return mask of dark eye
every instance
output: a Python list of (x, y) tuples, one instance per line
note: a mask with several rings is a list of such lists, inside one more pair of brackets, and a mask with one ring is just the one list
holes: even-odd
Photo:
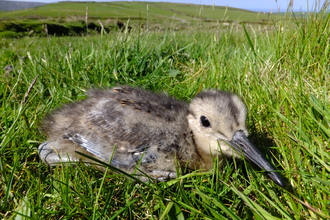
[(200, 117), (202, 125), (205, 127), (210, 127), (211, 125), (208, 119), (206, 118), (208, 117), (202, 116), (201, 115), (201, 119)]

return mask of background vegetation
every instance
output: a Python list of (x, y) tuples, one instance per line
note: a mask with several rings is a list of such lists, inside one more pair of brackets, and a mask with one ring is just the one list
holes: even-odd
[[(215, 6), (210, 6), (187, 4), (181, 4), (157, 2), (61, 2), (56, 4), (48, 4), (43, 6), (21, 10), (6, 12), (0, 12), (0, 38), (7, 38), (27, 36), (77, 36), (115, 31), (122, 29), (126, 26), (130, 29), (157, 30), (165, 30), (168, 28), (175, 30), (181, 30), (194, 26), (194, 27), (213, 28), (221, 24), (226, 26), (243, 22), (266, 25), (272, 23), (272, 14), (260, 13), (235, 8)], [(86, 20), (86, 12), (88, 16)]]
[[(271, 26), (243, 25), (232, 25), (226, 28), (220, 23), (211, 28), (191, 25), (179, 31), (169, 26), (165, 30), (151, 31), (142, 29), (104, 34), (96, 36), (66, 37), (26, 37), (19, 39), (1, 39), (0, 44), (0, 67), (8, 67), (1, 74), (0, 101), (0, 215), (2, 219), (239, 219), (330, 219), (330, 147), (330, 105), (329, 24), (330, 14), (320, 12), (298, 21), (291, 17), (278, 21)], [(39, 130), (38, 125), (46, 113), (66, 103), (83, 99), (88, 88), (113, 86), (118, 84), (126, 84), (143, 87), (155, 91), (165, 91), (171, 95), (188, 101), (197, 93), (206, 88), (216, 88), (234, 92), (241, 96), (249, 110), (248, 122), (251, 139), (282, 172), (287, 181), (287, 190), (276, 186), (266, 175), (247, 163), (229, 159), (223, 170), (216, 169), (206, 173), (191, 173), (166, 183), (137, 183), (120, 173), (108, 172), (102, 173), (84, 165), (50, 168), (41, 162), (36, 149), (46, 138)], [(12, 70), (6, 65), (12, 65)]]
[(269, 15), (262, 13), (258, 13), (241, 9), (221, 6), (212, 6), (189, 4), (158, 2), (129, 2), (125, 1), (105, 2), (61, 2), (54, 4), (48, 4), (43, 6), (21, 10), (6, 12), (2, 12), (0, 15), (4, 18), (12, 18), (23, 17), (28, 18), (34, 16), (61, 18), (71, 16), (86, 16), (86, 7), (90, 18), (104, 19), (109, 18), (132, 19), (142, 19), (155, 20), (159, 22), (160, 19), (171, 20), (182, 19), (190, 21), (204, 19), (210, 20), (212, 19), (217, 20), (222, 19), (246, 21), (259, 21), (262, 19), (267, 19)]

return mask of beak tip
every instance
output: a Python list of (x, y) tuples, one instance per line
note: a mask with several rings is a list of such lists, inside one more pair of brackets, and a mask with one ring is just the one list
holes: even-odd
[(277, 173), (272, 172), (268, 174), (270, 176), (273, 181), (274, 182), (279, 186), (283, 188), (287, 187), (286, 186), (285, 182), (281, 176), (281, 175)]
[(286, 187), (286, 184), (282, 177), (279, 173), (275, 172), (273, 167), (268, 161), (260, 152), (247, 138), (243, 131), (236, 131), (232, 139), (229, 143), (237, 152), (242, 152), (243, 157), (244, 156), (253, 163), (257, 165), (259, 167), (267, 172), (269, 176), (273, 181), (275, 183), (281, 187), (284, 188)]

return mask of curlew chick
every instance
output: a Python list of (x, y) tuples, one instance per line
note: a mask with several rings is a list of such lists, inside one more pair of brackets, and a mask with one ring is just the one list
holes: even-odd
[(280, 175), (275, 172), (272, 166), (251, 142), (247, 139), (246, 118), (246, 108), (242, 101), (235, 95), (227, 92), (215, 90), (207, 90), (200, 93), (189, 104), (172, 98), (164, 94), (157, 94), (137, 88), (123, 86), (103, 90), (93, 89), (88, 92), (88, 99), (66, 105), (46, 116), (42, 124), (42, 128), (49, 138), (39, 146), (39, 154), (41, 159), (50, 166), (54, 166), (63, 162), (75, 162), (80, 161), (89, 162), (86, 158), (75, 152), (82, 152), (110, 164), (115, 167), (130, 173), (137, 172), (136, 168), (159, 181), (165, 181), (176, 177), (176, 167), (178, 163), (182, 166), (194, 170), (209, 170), (213, 168), (214, 157), (222, 158), (224, 156), (244, 157), (266, 171), (272, 180), (277, 184), (283, 187), (284, 183)]

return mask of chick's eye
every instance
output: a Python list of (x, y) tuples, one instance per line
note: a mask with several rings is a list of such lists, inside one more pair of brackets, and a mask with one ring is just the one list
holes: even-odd
[(202, 115), (200, 119), (202, 124), (204, 127), (210, 127), (211, 125), (208, 119), (206, 118), (208, 117), (203, 116)]

